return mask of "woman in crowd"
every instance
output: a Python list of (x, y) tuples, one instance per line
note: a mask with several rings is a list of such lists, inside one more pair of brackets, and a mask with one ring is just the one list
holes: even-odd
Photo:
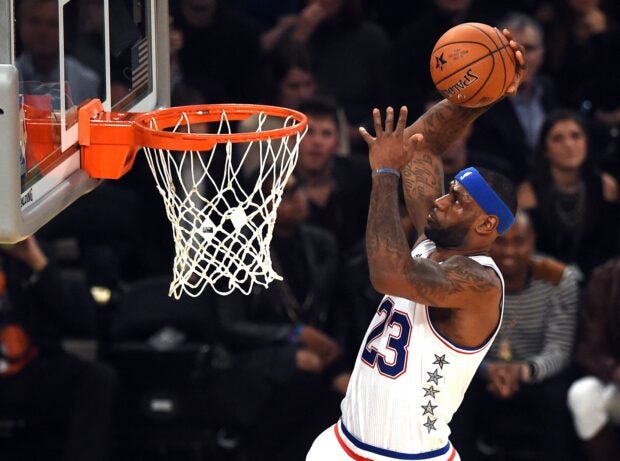
[(519, 191), (519, 203), (522, 208), (531, 211), (538, 239), (538, 250), (569, 263), (576, 263), (587, 277), (592, 268), (602, 263), (618, 252), (618, 183), (612, 176), (599, 170), (589, 157), (588, 148), (588, 138), (585, 125), (579, 114), (566, 110), (559, 110), (549, 115), (542, 128), (536, 161), (537, 165)]

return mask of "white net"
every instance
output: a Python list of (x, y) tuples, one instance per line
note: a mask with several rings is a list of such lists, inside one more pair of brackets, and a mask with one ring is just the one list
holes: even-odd
[[(159, 192), (163, 198), (167, 216), (172, 225), (175, 250), (172, 281), (168, 295), (179, 299), (181, 294), (197, 297), (210, 285), (217, 294), (226, 295), (237, 289), (248, 295), (255, 284), (266, 286), (275, 279), (282, 279), (273, 269), (269, 249), (278, 206), (286, 183), (296, 164), (299, 144), (306, 131), (274, 139), (257, 140), (242, 144), (235, 150), (231, 141), (216, 143), (210, 151), (172, 151), (164, 149), (145, 148), (146, 156)], [(171, 131), (180, 132), (204, 132), (204, 124), (192, 127), (184, 113)], [(248, 181), (244, 174), (244, 162), (253, 155), (259, 155), (258, 165)], [(223, 111), (220, 121), (213, 130), (220, 134), (231, 134), (231, 123)], [(271, 128), (276, 117), (261, 112), (257, 117), (257, 132), (262, 132), (268, 119)], [(295, 125), (295, 119), (281, 117), (280, 128)], [(151, 128), (158, 129), (155, 119), (149, 121)]]

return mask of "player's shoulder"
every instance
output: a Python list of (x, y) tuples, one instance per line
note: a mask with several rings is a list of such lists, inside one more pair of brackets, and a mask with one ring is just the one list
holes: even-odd
[(530, 265), (532, 280), (536, 280), (551, 284), (552, 285), (558, 285), (564, 280), (568, 278), (575, 279), (575, 280), (579, 278), (578, 270), (575, 268), (554, 258), (544, 255), (537, 255), (530, 258)]

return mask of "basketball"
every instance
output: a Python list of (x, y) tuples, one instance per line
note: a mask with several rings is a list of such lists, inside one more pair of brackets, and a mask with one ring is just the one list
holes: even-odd
[(485, 24), (472, 22), (458, 25), (450, 29), (439, 38), (432, 52), (430, 62), (431, 77), (437, 89), (442, 95), (453, 103), (468, 107), (481, 107), (492, 103), (504, 95), (505, 91), (513, 80), (515, 72), (515, 57), (506, 37), (496, 28)]

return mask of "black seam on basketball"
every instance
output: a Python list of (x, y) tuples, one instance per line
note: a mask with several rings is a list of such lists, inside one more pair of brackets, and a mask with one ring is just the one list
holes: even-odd
[[(495, 66), (495, 59), (493, 56), (493, 64), (489, 73), (484, 81), (480, 86), (478, 90), (467, 98), (462, 101), (460, 101), (460, 103), (464, 103), (473, 99), (486, 85), (490, 78), (493, 73)], [(491, 55), (493, 54), (492, 52)]]
[[(469, 24), (463, 24), (465, 25), (476, 29), (482, 33), (490, 39), (497, 49), (500, 49), (500, 47), (504, 47), (507, 45), (504, 45), (500, 37), (500, 42), (499, 46), (493, 39), (493, 36), (489, 35), (484, 29), (477, 26), (471, 23), (467, 23)], [(493, 28), (494, 32), (496, 29), (494, 26)]]
[(447, 42), (440, 47), (433, 50), (432, 54), (436, 53), (443, 48), (449, 45), (456, 44), (476, 44), (486, 48), (489, 53), (493, 51), (492, 48), (491, 48), (484, 44), (480, 42), (471, 40), (466, 41), (460, 40), (455, 41)]
[[(442, 79), (437, 81), (434, 85), (438, 85), (445, 80), (460, 72), (464, 69), (494, 54), (499, 52), (507, 46), (510, 45), (506, 45), (503, 47), (492, 51), (487, 54), (482, 56), (475, 60), (470, 62), (466, 65), (462, 67), (457, 69), (448, 75), (444, 76)], [(493, 70), (494, 66), (490, 69)], [(472, 43), (478, 43), (477, 41)], [(457, 43), (459, 42), (454, 42)], [(465, 42), (460, 42), (463, 43)]]
[[(507, 82), (507, 67), (502, 53), (500, 52), (499, 54), (502, 60), (502, 62), (504, 69), (504, 80), (501, 91), (500, 95), (498, 95), (498, 97), (506, 90)], [(495, 28), (494, 27), (494, 31), (496, 35), (499, 35), (499, 31)], [(501, 50), (505, 49), (506, 46), (502, 46)], [(500, 36), (500, 40), (501, 42), (501, 38)]]

